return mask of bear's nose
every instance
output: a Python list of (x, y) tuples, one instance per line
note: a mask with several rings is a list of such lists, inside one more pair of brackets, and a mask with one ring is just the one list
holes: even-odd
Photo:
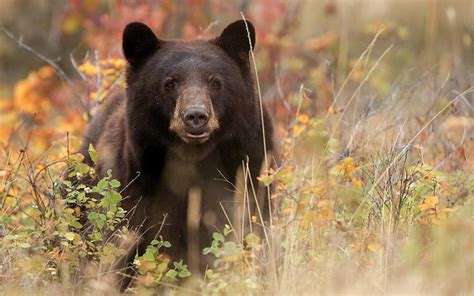
[(209, 120), (209, 115), (207, 109), (202, 107), (190, 107), (186, 108), (182, 115), (182, 118), (185, 124), (189, 127), (194, 129), (198, 129), (201, 128), (207, 124)]

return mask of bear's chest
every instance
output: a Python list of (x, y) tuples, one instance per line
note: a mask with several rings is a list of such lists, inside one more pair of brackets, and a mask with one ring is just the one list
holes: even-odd
[(160, 184), (161, 189), (165, 189), (178, 197), (185, 197), (187, 194), (190, 188), (198, 183), (202, 177), (199, 173), (197, 163), (195, 162), (186, 161), (172, 154), (166, 154), (164, 165), (159, 184)]
[[(203, 191), (210, 187), (222, 186), (225, 184), (221, 180), (222, 178), (221, 173), (223, 169), (222, 162), (219, 156), (211, 154), (203, 160), (195, 161), (185, 159), (174, 153), (167, 153), (159, 182), (160, 188), (172, 193), (176, 197), (180, 199), (187, 199), (190, 187), (198, 187)], [(220, 186), (213, 183), (221, 183)]]

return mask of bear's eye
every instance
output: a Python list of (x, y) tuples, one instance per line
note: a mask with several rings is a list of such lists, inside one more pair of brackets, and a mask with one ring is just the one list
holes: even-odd
[(176, 88), (178, 83), (178, 81), (174, 78), (169, 78), (165, 81), (164, 88), (165, 86), (165, 90), (170, 91)]
[(221, 88), (222, 86), (220, 79), (219, 79), (215, 77), (211, 77), (209, 80), (209, 84), (211, 88), (216, 89), (216, 90)]

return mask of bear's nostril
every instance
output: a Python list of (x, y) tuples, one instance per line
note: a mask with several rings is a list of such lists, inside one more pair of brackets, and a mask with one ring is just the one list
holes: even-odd
[(185, 124), (189, 127), (194, 128), (200, 128), (206, 125), (209, 120), (209, 116), (207, 111), (205, 108), (199, 107), (190, 107), (185, 110), (185, 111), (183, 115), (183, 120)]

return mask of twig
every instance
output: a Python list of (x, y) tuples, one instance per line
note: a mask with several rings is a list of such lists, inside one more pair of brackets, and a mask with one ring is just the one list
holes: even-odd
[[(46, 63), (55, 69), (57, 74), (60, 78), (66, 82), (66, 83), (72, 90), (75, 90), (74, 83), (61, 68), (57, 63), (49, 58), (38, 52), (28, 45), (24, 43), (22, 37), (18, 38), (9, 31), (2, 27), (0, 29), (3, 33), (17, 44), (20, 48), (24, 49)], [(82, 100), (80, 96), (74, 91), (73, 96), (78, 100), (79, 104), (88, 115), (89, 117), (89, 111)]]

